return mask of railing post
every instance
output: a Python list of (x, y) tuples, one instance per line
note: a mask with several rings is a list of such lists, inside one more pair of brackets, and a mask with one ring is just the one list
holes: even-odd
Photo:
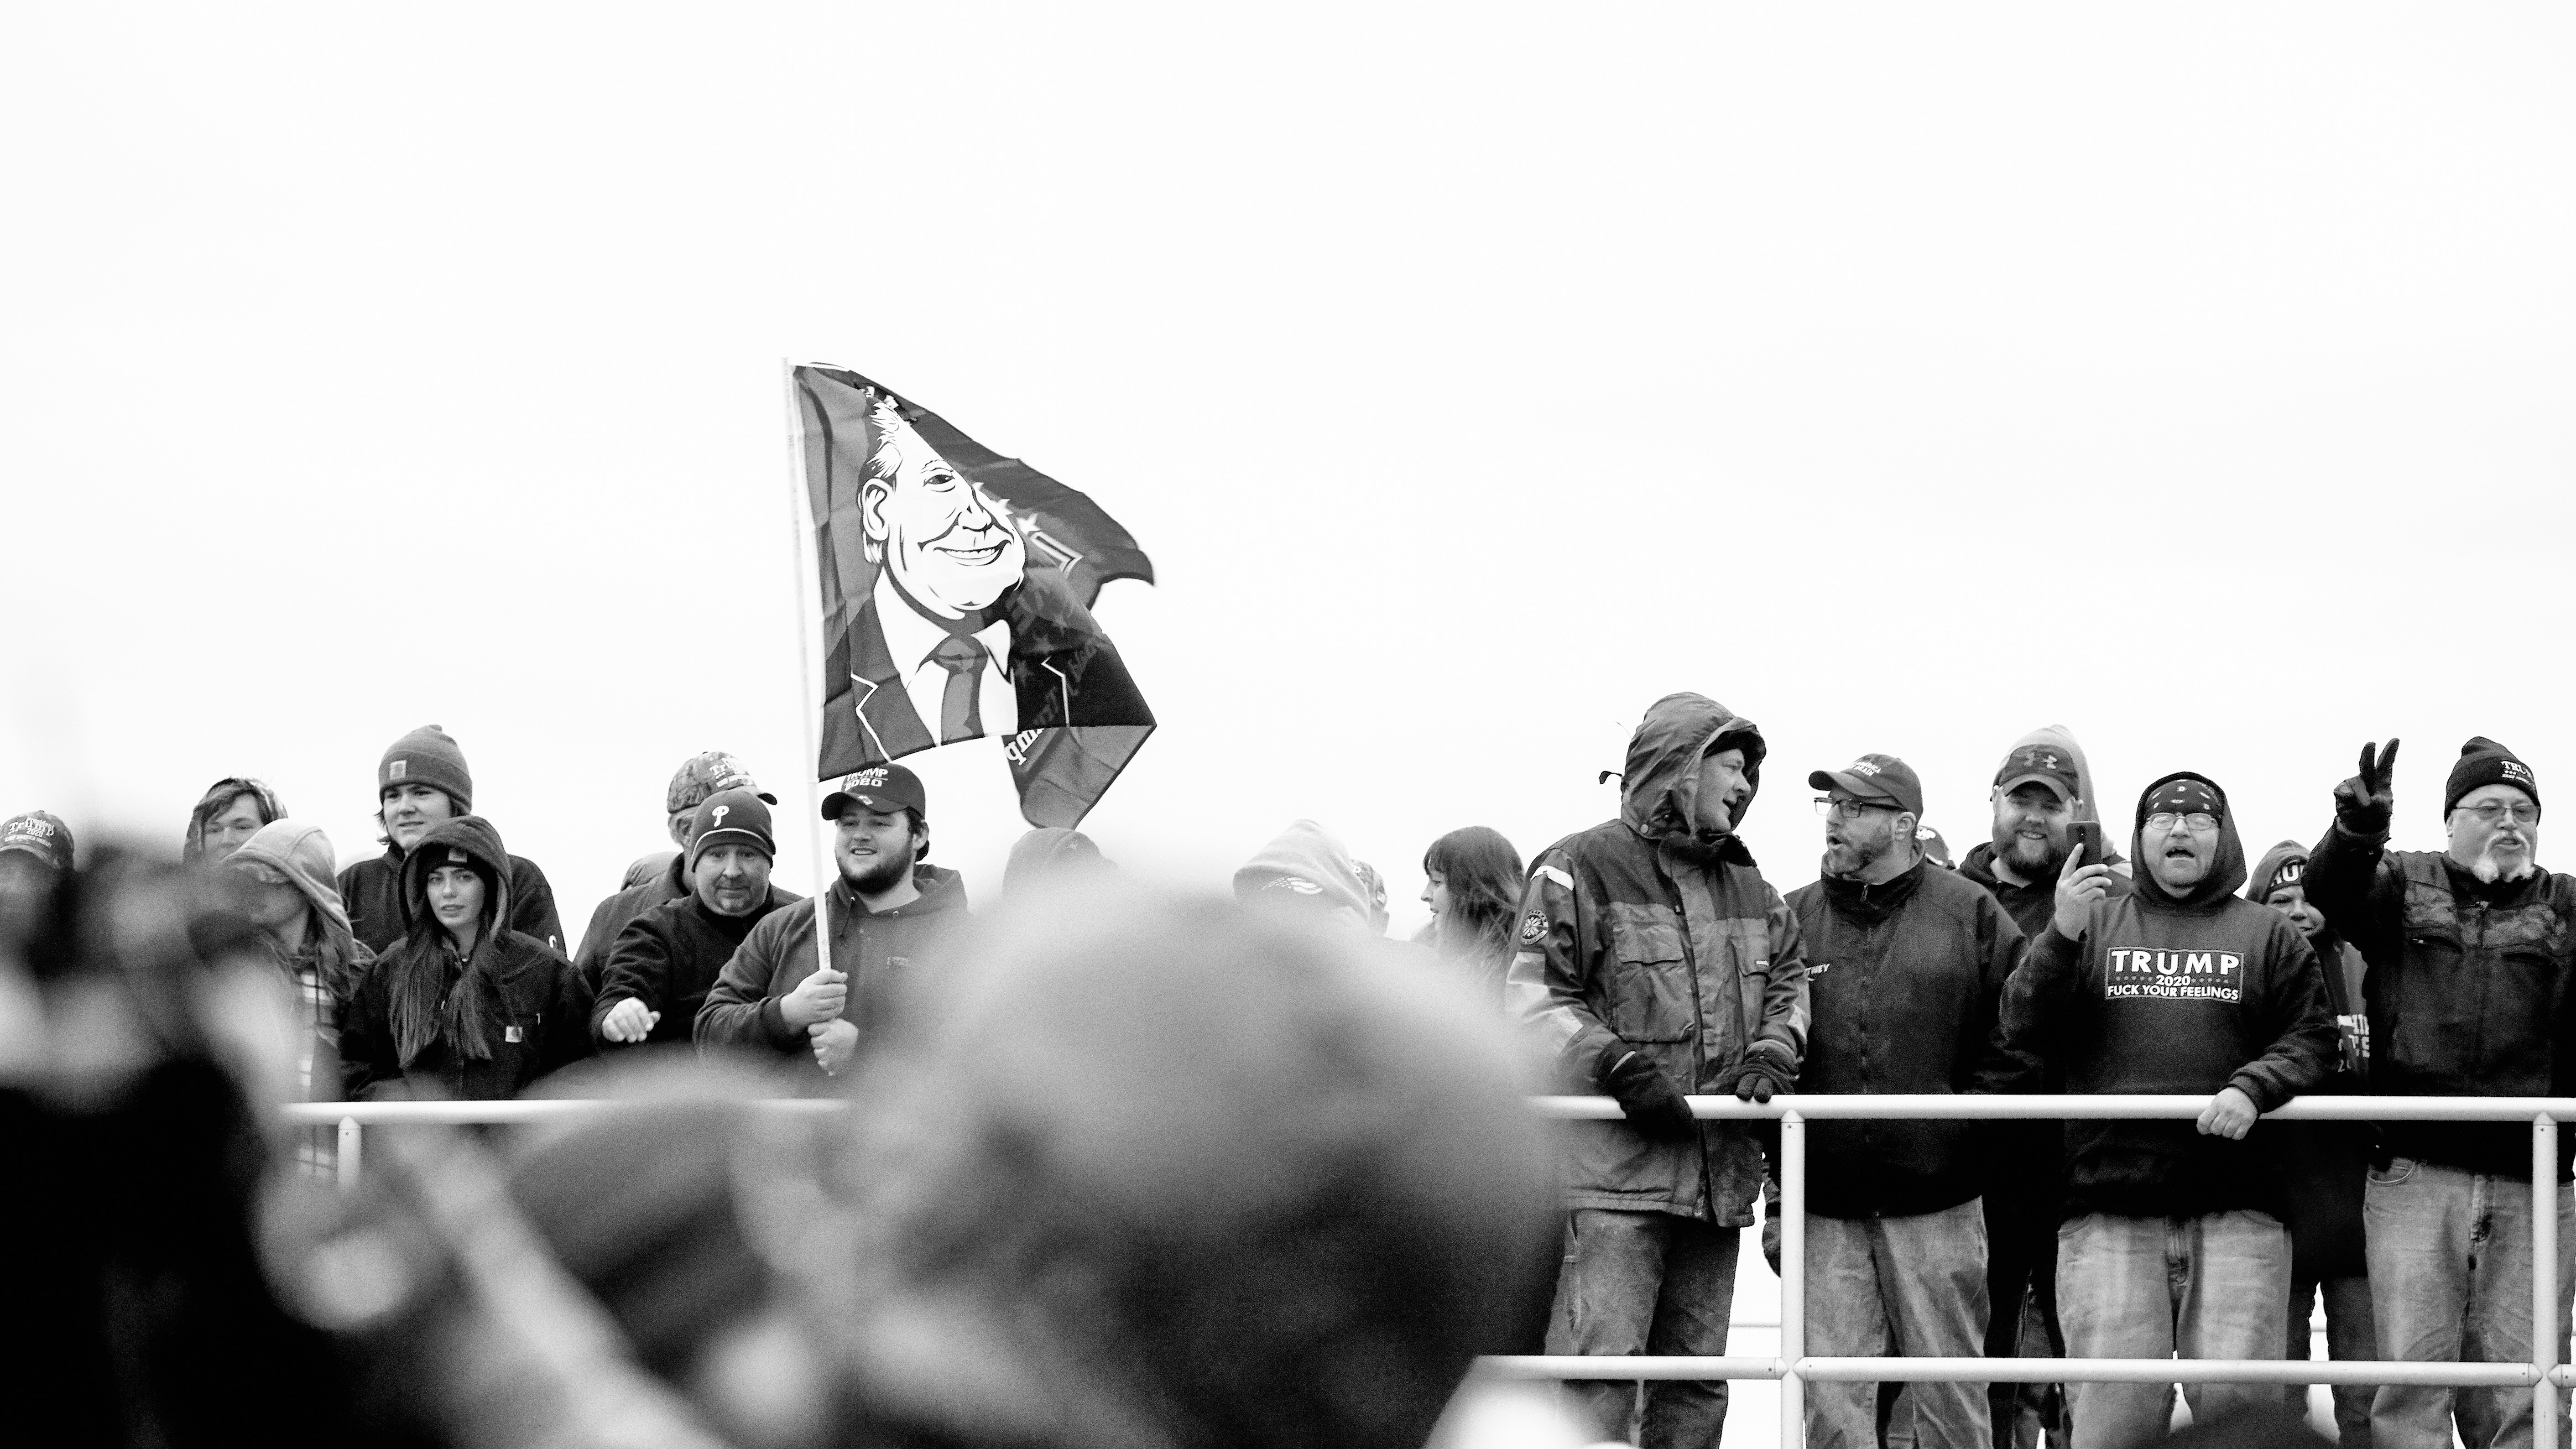
[(2532, 1260), (2532, 1360), (2536, 1375), (2531, 1442), (2533, 1449), (2559, 1449), (2556, 1403), (2559, 1394), (2549, 1375), (2557, 1363), (2559, 1336), (2557, 1206), (2557, 1125), (2553, 1117), (2544, 1112), (2533, 1119), (2531, 1169), (2533, 1199)]
[(1779, 1411), (1782, 1449), (1804, 1449), (1804, 1382), (1797, 1367), (1805, 1355), (1805, 1279), (1804, 1228), (1806, 1189), (1805, 1119), (1795, 1108), (1785, 1111), (1780, 1120), (1781, 1305), (1780, 1356), (1783, 1365)]
[(337, 1186), (343, 1190), (354, 1189), (358, 1183), (361, 1169), (362, 1128), (355, 1118), (343, 1116), (337, 1128), (336, 1176)]

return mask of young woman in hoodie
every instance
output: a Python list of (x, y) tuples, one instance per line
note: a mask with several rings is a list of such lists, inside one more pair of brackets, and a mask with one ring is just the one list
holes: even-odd
[(470, 814), (432, 827), (403, 858), (400, 883), (406, 933), (357, 990), (342, 1032), (343, 1078), (350, 1100), (414, 1097), (489, 1100), (513, 1097), (536, 1079), (589, 1053), (589, 996), (567, 958), (547, 943), (509, 928), (511, 859), (490, 823)]
[[(354, 937), (334, 880), (336, 852), (318, 826), (280, 819), (263, 826), (222, 860), (224, 869), (239, 884), (241, 909), (269, 946), (279, 973), (294, 990), (303, 1028), (295, 1055), (301, 1101), (333, 1101), (341, 1099), (340, 1023), (358, 984), (374, 964), (374, 954)], [(337, 1157), (334, 1129), (313, 1126), (297, 1134), (296, 1156), (299, 1169), (316, 1176), (331, 1176)]]

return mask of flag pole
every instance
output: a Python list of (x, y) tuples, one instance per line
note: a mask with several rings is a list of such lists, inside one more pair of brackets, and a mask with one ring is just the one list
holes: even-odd
[(805, 772), (819, 765), (819, 719), (815, 688), (821, 662), (814, 649), (811, 615), (820, 605), (819, 558), (814, 555), (815, 530), (807, 490), (803, 430), (791, 360), (782, 355), (780, 375), (786, 415), (789, 470), (789, 516), (792, 534), (791, 577), (797, 627), (803, 756), (797, 772), (806, 797), (804, 829), (815, 904), (818, 969), (831, 969), (832, 936), (826, 900), (834, 876), (820, 816), (820, 781)]

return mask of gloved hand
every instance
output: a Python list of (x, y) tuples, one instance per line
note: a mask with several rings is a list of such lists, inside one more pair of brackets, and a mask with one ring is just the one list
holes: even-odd
[(1600, 1086), (1620, 1103), (1627, 1121), (1650, 1139), (1681, 1140), (1695, 1136), (1697, 1123), (1681, 1090), (1639, 1052), (1628, 1048), (1601, 1072)]
[(1796, 1074), (1794, 1066), (1788, 1061), (1787, 1049), (1777, 1042), (1765, 1040), (1754, 1043), (1747, 1051), (1734, 1087), (1734, 1093), (1740, 1100), (1767, 1103), (1775, 1093), (1794, 1092)]
[(2390, 828), (2393, 806), (2392, 776), (2400, 741), (2392, 737), (2382, 749), (2366, 743), (2360, 750), (2358, 774), (2337, 786), (2334, 792), (2337, 820), (2348, 833), (2363, 836), (2384, 835)]

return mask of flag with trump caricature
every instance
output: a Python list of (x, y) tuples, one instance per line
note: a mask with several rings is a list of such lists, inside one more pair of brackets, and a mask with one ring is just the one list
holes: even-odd
[(824, 680), (818, 779), (938, 746), (987, 736), (1001, 740), (1027, 821), (1039, 826), (1073, 827), (1093, 807), (1149, 736), (1155, 722), (1120, 656), (1089, 610), (1109, 579), (1154, 580), (1150, 562), (1130, 534), (1092, 500), (1016, 459), (1002, 457), (887, 387), (846, 369), (799, 365), (790, 377), (802, 432), (804, 478), (819, 570)]

